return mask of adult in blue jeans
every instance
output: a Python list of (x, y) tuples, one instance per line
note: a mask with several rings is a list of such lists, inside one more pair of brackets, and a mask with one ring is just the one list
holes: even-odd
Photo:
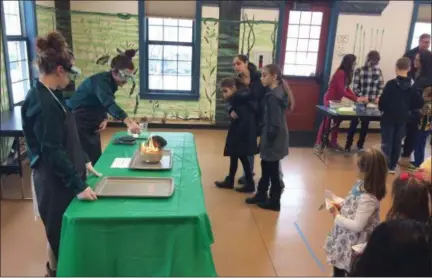
[[(380, 59), (380, 55), (378, 51), (373, 50), (368, 53), (366, 62), (364, 66), (358, 68), (354, 71), (353, 82), (353, 92), (359, 97), (366, 97), (369, 102), (378, 103), (384, 84), (382, 72), (378, 66)], [(350, 152), (353, 142), (354, 136), (360, 119), (355, 119), (351, 121), (347, 137), (345, 148), (345, 152)], [(364, 146), (365, 141), (369, 127), (369, 120), (361, 120), (361, 128), (357, 145), (357, 150), (362, 150)]]
[[(257, 67), (252, 63), (246, 55), (240, 54), (233, 59), (233, 67), (238, 77), (242, 79), (243, 83), (249, 88), (254, 98), (259, 104), (259, 109), (255, 115), (258, 126), (258, 132), (257, 137), (259, 137), (262, 124), (262, 117), (263, 111), (262, 102), (263, 98), (266, 93), (266, 89), (262, 84), (260, 79), (261, 77), (261, 73)], [(250, 165), (253, 173), (254, 173), (254, 156), (249, 156), (248, 159)], [(229, 114), (231, 118), (235, 119), (238, 115), (228, 107)], [(238, 183), (244, 185), (245, 181), (244, 172), (243, 175), (238, 181)], [(279, 167), (281, 182), (283, 177), (280, 165)], [(282, 184), (283, 187), (283, 181)]]
[(410, 62), (409, 58), (405, 57), (397, 60), (396, 65), (396, 78), (393, 79), (387, 82), (379, 101), (379, 108), (383, 113), (381, 120), (381, 128), (382, 150), (387, 157), (389, 173), (394, 174), (400, 156), (402, 145), (402, 140), (405, 134), (405, 126), (409, 119), (411, 111), (422, 108), (424, 102), (422, 97), (417, 93), (415, 87), (412, 86), (411, 79), (407, 76), (410, 69)]

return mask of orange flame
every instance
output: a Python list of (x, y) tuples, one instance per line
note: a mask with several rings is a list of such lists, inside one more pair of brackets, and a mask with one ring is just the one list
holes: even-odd
[(152, 138), (148, 140), (148, 143), (144, 143), (144, 141), (141, 145), (141, 150), (139, 150), (143, 153), (156, 153), (160, 151), (160, 150), (161, 149), (153, 144), (153, 140)]

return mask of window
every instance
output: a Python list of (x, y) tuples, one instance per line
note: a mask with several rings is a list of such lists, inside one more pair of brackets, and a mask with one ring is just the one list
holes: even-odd
[(323, 13), (321, 12), (295, 11), (290, 11), (286, 45), (284, 67), (283, 71), (285, 75), (304, 76), (315, 76), (318, 58), (319, 46)]
[(29, 62), (27, 44), (27, 39), (25, 35), (22, 17), (22, 5), (21, 1), (14, 0), (16, 1), (2, 1), (5, 21), (5, 32), (7, 43), (7, 50), (9, 66), (9, 78), (12, 86), (11, 93), (13, 104), (18, 104), (23, 101), (30, 87), (30, 79)]
[[(420, 22), (416, 22), (415, 24), (412, 42), (411, 47), (411, 49), (417, 47), (419, 42), (419, 38), (421, 35), (426, 33), (429, 34), (431, 33), (432, 24), (430, 23)], [(429, 50), (431, 50), (431, 46), (429, 46)]]
[(194, 25), (193, 20), (164, 18), (147, 18), (148, 50), (148, 73), (147, 88), (146, 93), (153, 94), (167, 94), (186, 95), (192, 95), (194, 90), (192, 85), (193, 57)]

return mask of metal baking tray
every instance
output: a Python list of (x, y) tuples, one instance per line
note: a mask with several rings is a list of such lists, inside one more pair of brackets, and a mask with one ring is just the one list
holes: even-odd
[(173, 178), (162, 178), (140, 177), (104, 177), (95, 185), (95, 192), (97, 196), (110, 197), (143, 197), (166, 198), (172, 196), (175, 187)]
[(163, 150), (162, 157), (161, 161), (158, 163), (149, 163), (143, 162), (140, 158), (140, 154), (138, 149), (134, 154), (130, 162), (129, 168), (131, 169), (138, 170), (167, 170), (172, 168), (172, 154), (171, 150)]

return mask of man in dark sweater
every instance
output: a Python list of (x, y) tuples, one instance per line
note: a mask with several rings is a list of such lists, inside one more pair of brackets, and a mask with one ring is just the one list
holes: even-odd
[(414, 79), (416, 70), (414, 66), (414, 64), (415, 56), (422, 50), (426, 50), (430, 47), (431, 39), (431, 35), (426, 33), (423, 33), (419, 38), (419, 45), (405, 53), (404, 57), (406, 57), (410, 59), (410, 70), (408, 74), (408, 78)]
[(379, 100), (379, 108), (383, 113), (381, 120), (382, 151), (386, 154), (388, 161), (388, 165), (389, 173), (394, 174), (399, 158), (401, 150), (402, 140), (405, 134), (405, 126), (410, 116), (411, 111), (422, 108), (424, 102), (422, 97), (418, 94), (412, 86), (411, 80), (408, 76), (408, 72), (410, 71), (410, 59), (406, 57), (397, 60), (396, 67), (396, 77), (386, 83), (382, 94)]

